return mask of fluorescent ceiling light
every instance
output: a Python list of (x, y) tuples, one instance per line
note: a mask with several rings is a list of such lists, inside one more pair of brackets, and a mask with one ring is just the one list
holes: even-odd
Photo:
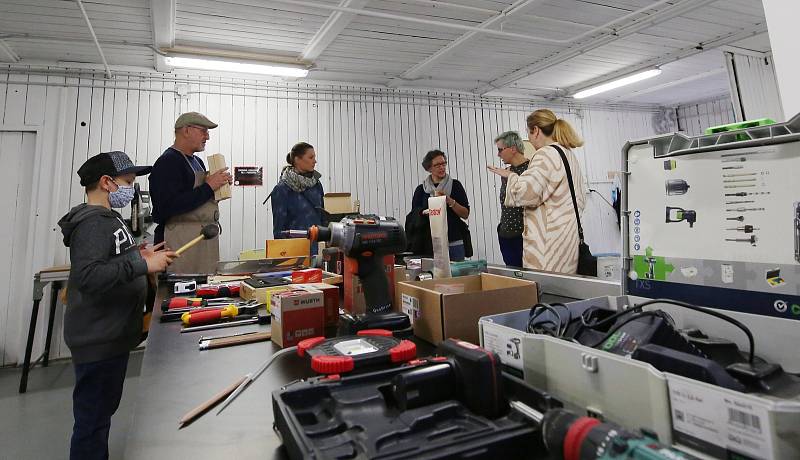
[(307, 76), (309, 70), (295, 67), (259, 64), (223, 60), (196, 58), (192, 57), (166, 57), (165, 60), (167, 65), (175, 67), (244, 73), (259, 74), (278, 76), (302, 78)]
[(627, 85), (654, 77), (661, 73), (661, 69), (656, 68), (638, 73), (606, 83), (580, 91), (573, 95), (574, 98), (579, 99), (588, 97), (605, 92)]

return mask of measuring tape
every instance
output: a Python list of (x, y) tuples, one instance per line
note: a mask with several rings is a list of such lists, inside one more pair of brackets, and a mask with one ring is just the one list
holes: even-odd
[(350, 336), (327, 339), (323, 337), (315, 337), (301, 341), (297, 346), (298, 356), (310, 358), (311, 368), (316, 372), (322, 374), (339, 374), (373, 367), (404, 363), (416, 357), (416, 344), (408, 340), (401, 340), (394, 337), (391, 331), (382, 329), (360, 330), (356, 336)]

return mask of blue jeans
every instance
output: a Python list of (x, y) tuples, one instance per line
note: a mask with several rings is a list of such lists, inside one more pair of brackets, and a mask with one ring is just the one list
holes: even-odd
[(459, 262), (465, 260), (465, 249), (463, 241), (458, 244), (452, 245), (454, 244), (450, 243), (449, 248), (449, 257), (451, 261)]
[(499, 237), (498, 238), (500, 248), (505, 265), (513, 267), (523, 267), (523, 240), (522, 236), (510, 238)]
[(96, 362), (74, 364), (76, 380), (73, 395), (73, 405), (74, 425), (70, 448), (70, 460), (99, 459), (108, 459), (108, 440), (112, 416), (116, 411), (120, 403), (129, 356), (129, 352), (116, 357)]

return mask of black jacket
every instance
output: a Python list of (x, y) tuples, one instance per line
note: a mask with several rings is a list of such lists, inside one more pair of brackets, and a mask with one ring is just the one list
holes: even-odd
[(407, 215), (405, 221), (405, 229), (407, 241), (407, 247), (406, 251), (416, 255), (432, 257), (433, 253), (430, 226), (430, 221), (428, 215), (422, 215), (422, 211), (428, 208), (413, 208)]
[(74, 362), (79, 363), (93, 362), (111, 358), (128, 352), (140, 342), (142, 334), (142, 323), (147, 284), (146, 280), (147, 266), (138, 249), (136, 241), (119, 213), (100, 206), (82, 204), (75, 207), (59, 221), (65, 245), (70, 248), (71, 268), (68, 283), (68, 297), (64, 323), (64, 338), (72, 353)]
[[(152, 212), (154, 222), (158, 224), (154, 240), (156, 244), (163, 241), (164, 226), (169, 219), (177, 215), (185, 214), (199, 207), (214, 197), (214, 192), (208, 184), (204, 184), (198, 188), (194, 188), (195, 173), (183, 154), (174, 148), (170, 147), (157, 159), (149, 176), (149, 188), (153, 207)], [(199, 166), (205, 169), (205, 165), (200, 158), (195, 156)]]

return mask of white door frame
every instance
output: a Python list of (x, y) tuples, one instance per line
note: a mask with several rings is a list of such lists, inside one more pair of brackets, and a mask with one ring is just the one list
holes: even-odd
[[(38, 212), (37, 207), (41, 182), (37, 173), (41, 167), (41, 157), (43, 138), (43, 125), (6, 125), (0, 124), (0, 132), (32, 133), (36, 136), (35, 140), (33, 172), (32, 178), (25, 178), (31, 180), (31, 188), (30, 207), (27, 227), (29, 234), (25, 249), (24, 262), (20, 265), (22, 272), (26, 277), (22, 286), (20, 298), (21, 304), (18, 326), (19, 335), (14, 343), (14, 353), (18, 358), (18, 364), (22, 361), (22, 351), (21, 346), (23, 342), (27, 323), (30, 319), (30, 313), (32, 306), (32, 298), (28, 298), (27, 294), (32, 292), (33, 280), (33, 261), (35, 244), (34, 243), (35, 236), (34, 227)], [(42, 322), (41, 319), (37, 322), (37, 326)], [(37, 331), (42, 330), (38, 326)], [(39, 316), (44, 317), (44, 313)]]

